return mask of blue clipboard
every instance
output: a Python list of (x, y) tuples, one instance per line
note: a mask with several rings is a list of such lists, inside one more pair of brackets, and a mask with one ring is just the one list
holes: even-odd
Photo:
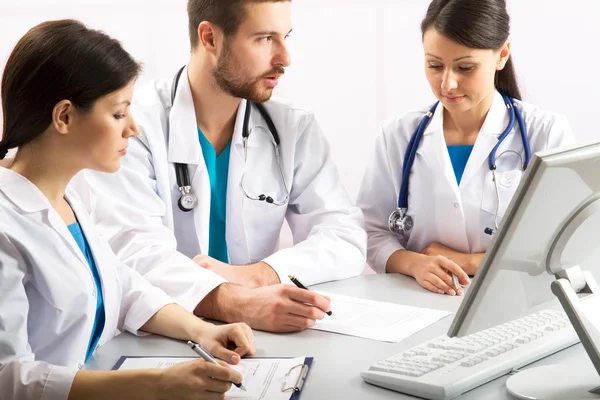
[[(281, 390), (284, 392), (290, 392), (291, 395), (290, 400), (299, 400), (302, 388), (305, 382), (314, 358), (312, 357), (305, 357), (304, 362), (293, 367), (286, 374), (286, 380), (283, 384)], [(121, 356), (112, 368), (112, 370), (118, 370), (122, 365), (126, 359), (143, 358), (193, 358), (195, 357), (183, 356), (158, 356), (155, 355), (151, 356)], [(246, 359), (287, 359), (294, 358), (296, 357), (247, 357)], [(296, 369), (299, 369), (299, 374), (297, 374)], [(288, 382), (288, 376), (290, 380)]]

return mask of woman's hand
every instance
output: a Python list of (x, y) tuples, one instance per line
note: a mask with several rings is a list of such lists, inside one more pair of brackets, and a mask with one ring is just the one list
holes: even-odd
[(470, 282), (468, 275), (458, 264), (446, 257), (441, 255), (433, 256), (422, 255), (415, 264), (411, 265), (411, 269), (415, 278), (420, 285), (429, 290), (441, 294), (445, 293), (452, 296), (457, 295), (462, 295), (463, 291), (462, 287), (456, 288), (453, 281), (452, 274), (456, 275), (460, 285), (468, 285)]
[(205, 361), (201, 358), (194, 360), (177, 364), (169, 368), (160, 371), (159, 379), (157, 379), (157, 389), (155, 393), (158, 399), (181, 400), (201, 400), (224, 399), (224, 395), (231, 387), (231, 382), (238, 383), (242, 383), (242, 375), (223, 362), (219, 360), (220, 365), (216, 365)]
[(460, 266), (469, 276), (474, 276), (486, 253), (475, 253), (471, 254), (458, 252), (439, 243), (433, 242), (424, 249), (423, 248), (422, 254), (430, 256), (436, 256), (438, 255), (446, 257), (450, 259)]
[(195, 340), (214, 356), (223, 360), (231, 364), (237, 364), (243, 355), (254, 355), (255, 349), (253, 333), (250, 327), (244, 323), (237, 323), (217, 326), (206, 322), (206, 326), (199, 332), (198, 336)]

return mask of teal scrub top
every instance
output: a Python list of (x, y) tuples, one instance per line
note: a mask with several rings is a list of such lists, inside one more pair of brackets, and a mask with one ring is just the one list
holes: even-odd
[(227, 188), (231, 141), (217, 157), (216, 151), (198, 127), (198, 135), (209, 177), (211, 191), (210, 202), (209, 243), (209, 247), (208, 256), (228, 264), (228, 253), (226, 239), (226, 212)]
[(465, 168), (471, 153), (473, 149), (473, 145), (453, 145), (451, 146), (447, 146), (452, 166), (458, 183), (459, 185)]
[(67, 226), (69, 230), (86, 259), (93, 275), (96, 287), (97, 297), (96, 311), (94, 323), (86, 355), (86, 361), (92, 354), (102, 334), (105, 324), (105, 312), (103, 302), (102, 288), (101, 281), (90, 247), (81, 228), (80, 224), (77, 222)]

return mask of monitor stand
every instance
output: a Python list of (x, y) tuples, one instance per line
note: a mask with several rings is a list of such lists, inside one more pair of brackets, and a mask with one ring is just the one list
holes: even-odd
[(535, 367), (521, 371), (510, 377), (506, 384), (508, 392), (517, 399), (538, 400), (559, 400), (600, 399), (600, 327), (600, 293), (593, 277), (588, 271), (583, 271), (577, 266), (560, 271), (557, 275), (557, 279), (551, 285), (552, 292), (556, 295), (570, 320), (586, 351), (593, 366), (586, 362), (577, 364), (574, 371), (573, 365), (554, 365)]

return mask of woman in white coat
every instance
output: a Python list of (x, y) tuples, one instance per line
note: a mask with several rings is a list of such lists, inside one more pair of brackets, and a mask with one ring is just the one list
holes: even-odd
[(234, 364), (244, 355), (254, 352), (252, 333), (246, 324), (216, 326), (202, 321), (174, 303), (163, 291), (152, 286), (136, 272), (120, 263), (105, 242), (98, 236), (76, 195), (67, 186), (72, 177), (84, 167), (111, 173), (118, 169), (129, 138), (139, 133), (129, 111), (133, 88), (140, 67), (116, 41), (75, 21), (66, 20), (43, 23), (30, 30), (17, 44), (8, 60), (2, 77), (3, 135), (0, 144), (0, 160), (11, 148), (20, 147), (10, 169), (0, 168), (0, 345), (0, 390), (2, 399), (222, 399), (231, 382), (241, 382), (241, 374), (224, 365), (215, 366), (200, 359), (163, 370), (111, 371), (86, 371), (80, 369), (96, 348), (112, 338), (121, 329), (137, 334), (142, 331), (198, 342), (218, 357)]
[[(426, 289), (443, 294), (462, 295), (461, 285), (469, 284), (469, 277), (475, 274), (491, 241), (491, 236), (500, 221), (518, 185), (530, 154), (572, 142), (573, 137), (566, 119), (522, 101), (510, 55), (509, 20), (504, 0), (433, 0), (421, 25), (425, 58), (425, 71), (433, 93), (439, 100), (438, 105), (383, 122), (375, 153), (366, 171), (358, 198), (358, 204), (364, 212), (368, 236), (368, 263), (379, 273), (400, 273), (412, 276)], [(397, 211), (403, 207), (412, 220), (400, 218)], [(409, 144), (420, 124), (421, 135), (414, 140), (414, 147)], [(458, 277), (460, 285), (454, 284), (452, 274)], [(408, 153), (412, 153), (412, 166), (409, 159)], [(408, 186), (401, 190), (402, 182)]]

